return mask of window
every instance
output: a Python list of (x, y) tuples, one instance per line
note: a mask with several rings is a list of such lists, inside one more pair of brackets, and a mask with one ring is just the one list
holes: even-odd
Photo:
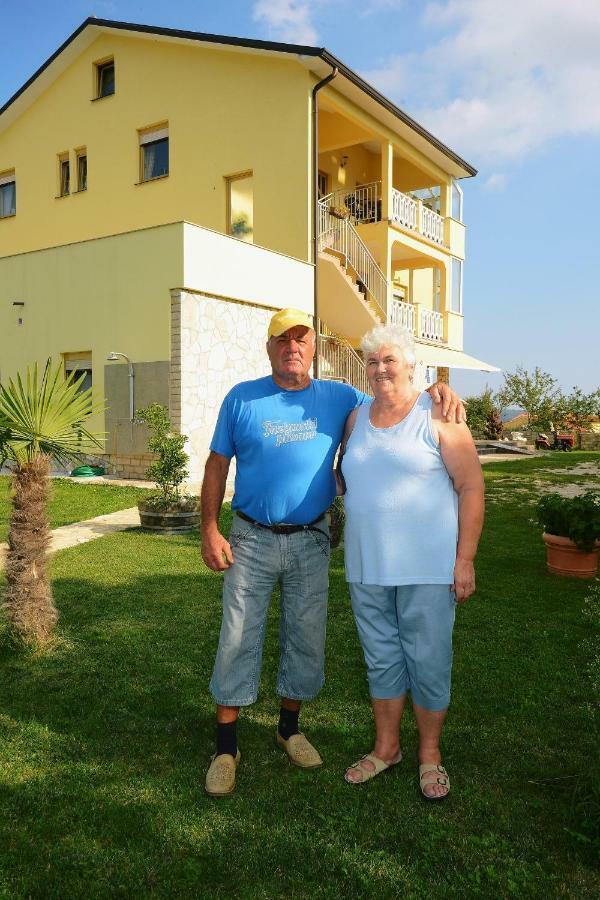
[(61, 197), (70, 195), (70, 163), (68, 154), (63, 154), (59, 156), (59, 196)]
[(139, 133), (140, 148), (140, 181), (142, 182), (169, 175), (169, 147), (168, 126), (163, 126)]
[(16, 214), (16, 184), (14, 171), (10, 172), (6, 172), (0, 176), (0, 217), (8, 217)]
[(451, 311), (462, 314), (463, 305), (462, 298), (463, 265), (462, 261), (452, 257), (451, 264)]
[(461, 222), (463, 221), (463, 191), (457, 183), (453, 181), (452, 186), (452, 202), (451, 217)]
[(110, 60), (100, 64), (96, 64), (97, 82), (96, 98), (101, 98), (115, 94), (115, 73), (114, 60)]
[(253, 172), (246, 172), (239, 175), (227, 177), (227, 233), (246, 242), (253, 243)]
[(87, 190), (87, 153), (85, 149), (77, 151), (77, 191), (83, 191)]
[(323, 171), (319, 170), (318, 173), (318, 196), (320, 200), (328, 194), (328, 188), (329, 178), (327, 173)]
[(433, 310), (437, 312), (441, 312), (441, 270), (435, 266), (432, 271), (433, 273)]
[(63, 354), (65, 373), (65, 378), (74, 372), (74, 382), (83, 376), (83, 380), (79, 386), (78, 392), (82, 392), (92, 387), (92, 357), (91, 350), (87, 352), (73, 353), (67, 353)]

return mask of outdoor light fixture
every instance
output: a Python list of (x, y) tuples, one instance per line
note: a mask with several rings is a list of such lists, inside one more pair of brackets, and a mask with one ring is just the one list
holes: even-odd
[(129, 413), (130, 421), (133, 425), (135, 418), (134, 393), (134, 372), (133, 365), (129, 357), (122, 353), (113, 351), (107, 356), (107, 361), (117, 361), (120, 357), (126, 360), (128, 364), (129, 392)]
[(341, 156), (341, 161), (340, 166), (341, 168), (345, 168), (349, 159), (350, 158), (346, 155)]

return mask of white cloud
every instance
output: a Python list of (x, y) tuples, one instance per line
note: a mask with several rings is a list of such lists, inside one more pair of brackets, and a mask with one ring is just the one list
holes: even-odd
[(364, 73), (366, 78), (386, 93), (451, 146), (480, 163), (491, 165), (513, 161), (536, 151), (552, 139), (571, 134), (600, 134), (600, 2), (593, 0), (502, 0), (449, 0), (425, 6), (422, 22), (432, 40), (424, 51), (398, 54), (377, 70)]
[(508, 181), (507, 175), (503, 173), (493, 173), (484, 181), (482, 186), (484, 190), (498, 192), (502, 191), (506, 188)]
[(283, 42), (313, 45), (318, 42), (318, 33), (312, 22), (311, 15), (311, 4), (307, 2), (296, 2), (296, 0), (258, 0), (254, 5), (252, 14), (254, 21), (266, 25), (270, 37)]

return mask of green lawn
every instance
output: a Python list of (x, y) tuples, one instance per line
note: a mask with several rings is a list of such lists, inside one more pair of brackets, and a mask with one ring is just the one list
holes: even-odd
[(452, 796), (439, 806), (421, 801), (416, 780), (416, 733), (410, 717), (403, 734), (404, 762), (365, 786), (348, 786), (342, 779), (344, 768), (370, 747), (372, 730), (364, 668), (350, 611), (340, 550), (333, 555), (326, 686), (317, 702), (306, 705), (302, 723), (326, 761), (315, 773), (295, 770), (274, 744), (277, 704), (273, 691), (277, 661), (277, 607), (274, 603), (265, 648), (261, 700), (244, 714), (239, 728), (242, 758), (235, 795), (218, 800), (205, 797), (202, 787), (213, 739), (213, 712), (207, 689), (220, 622), (220, 578), (203, 568), (194, 536), (164, 538), (132, 531), (59, 553), (52, 564), (56, 600), (61, 612), (59, 644), (54, 652), (24, 657), (0, 634), (0, 898), (228, 898), (414, 898), (595, 897), (600, 889), (597, 866), (597, 731), (590, 711), (584, 640), (590, 633), (581, 611), (588, 584), (548, 576), (538, 526), (532, 523), (532, 480), (570, 480), (547, 469), (600, 460), (600, 454), (574, 454), (537, 460), (487, 464), (488, 514), (477, 567), (480, 590), (457, 615), (453, 702), (444, 740), (444, 761), (452, 777)]
[[(89, 482), (78, 483), (62, 479), (52, 479), (52, 497), (50, 503), (50, 523), (53, 528), (134, 506), (139, 498), (147, 493), (145, 489)], [(6, 541), (10, 511), (9, 490), (10, 480), (8, 476), (0, 476), (0, 542)]]

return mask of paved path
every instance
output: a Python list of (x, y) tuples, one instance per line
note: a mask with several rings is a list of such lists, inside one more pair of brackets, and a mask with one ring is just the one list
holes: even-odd
[[(137, 506), (100, 516), (91, 519), (59, 527), (51, 532), (50, 553), (94, 540), (105, 535), (129, 529), (133, 527), (139, 527), (139, 515)], [(7, 543), (1, 543), (0, 548), (0, 568), (3, 568), (7, 547)]]

